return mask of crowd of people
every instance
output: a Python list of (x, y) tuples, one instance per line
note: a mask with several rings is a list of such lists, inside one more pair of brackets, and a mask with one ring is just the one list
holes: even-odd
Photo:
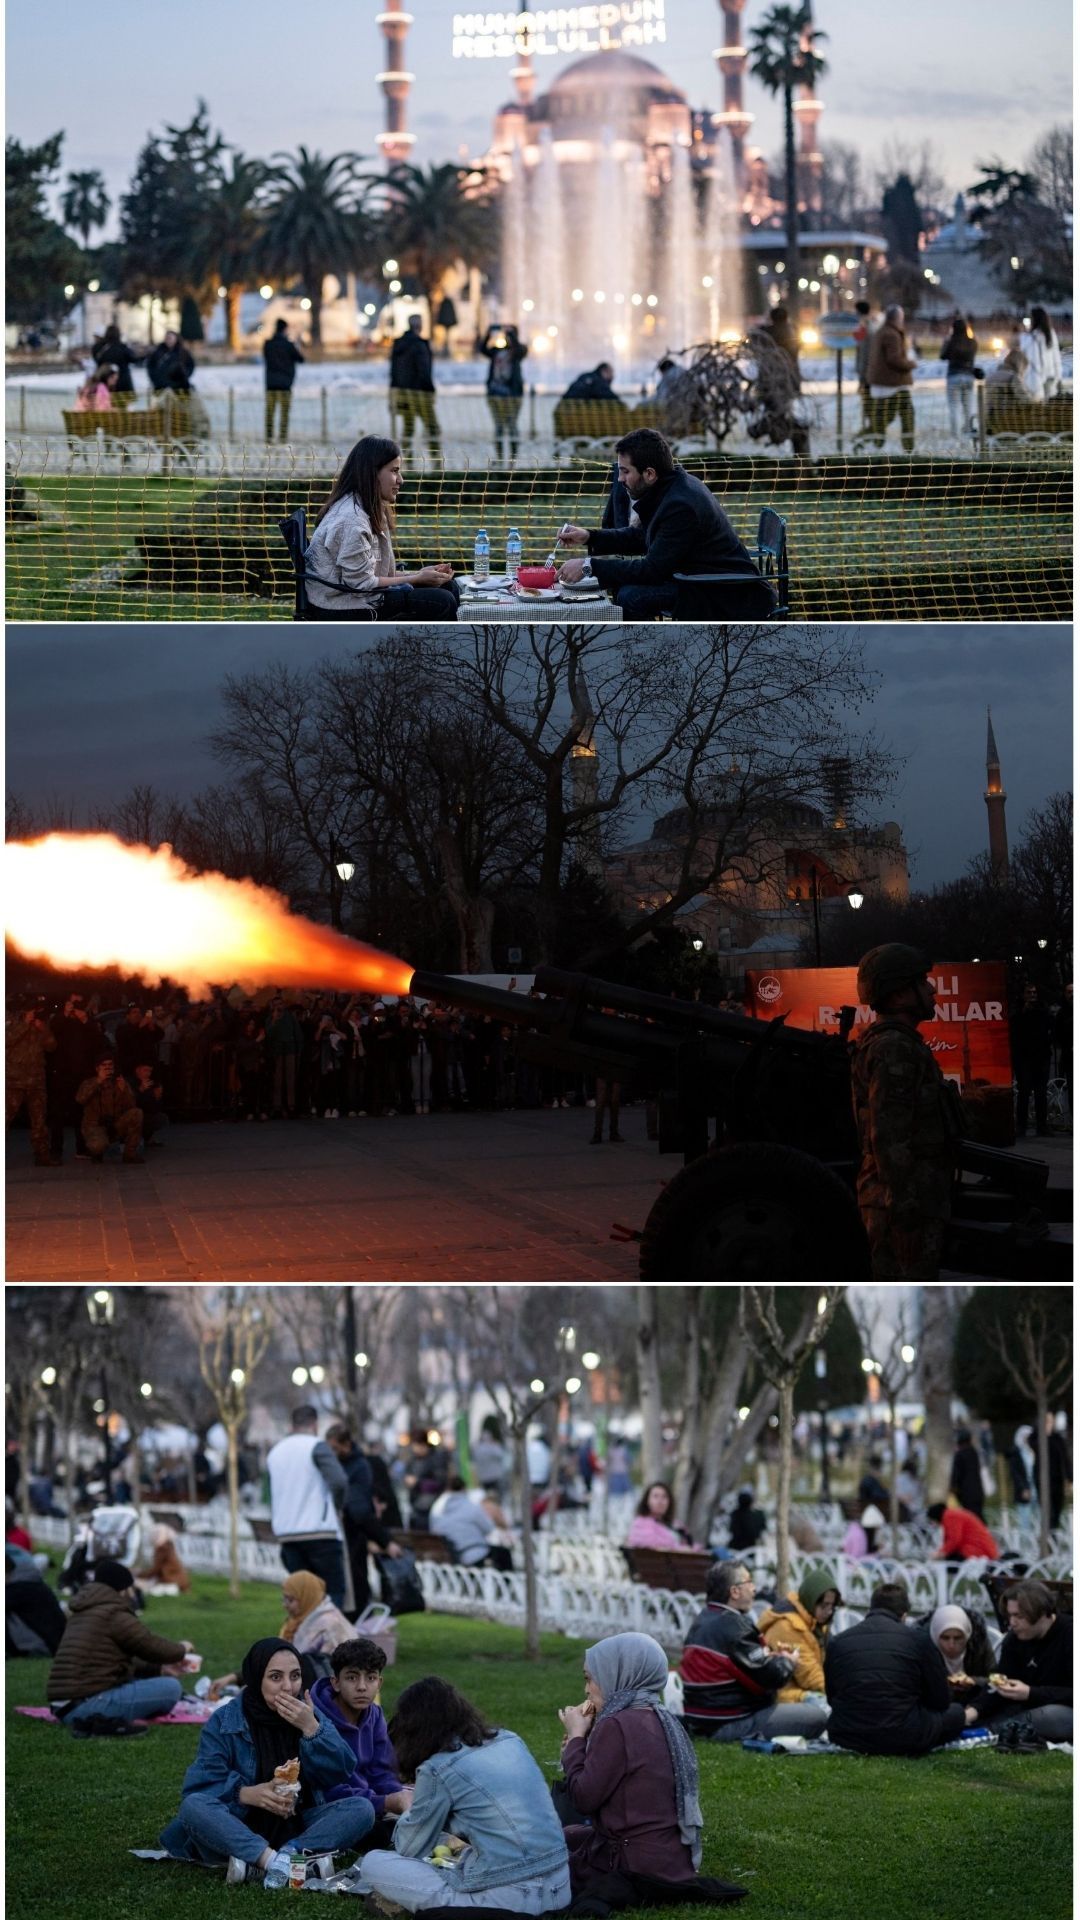
[[(58, 1167), (73, 1133), (75, 1158), (98, 1161), (118, 1142), (127, 1163), (142, 1161), (146, 1147), (162, 1147), (172, 1120), (379, 1119), (437, 1113), (597, 1106), (597, 1083), (518, 1058), (514, 1029), (487, 1015), (467, 1015), (437, 1003), (289, 991), (249, 998), (235, 988), (194, 1003), (181, 991), (168, 991), (155, 1001), (141, 993), (124, 1008), (102, 1009), (99, 995), (73, 990), (59, 1005), (36, 996), (9, 1009), (6, 1043), (8, 1125), (25, 1106), (36, 1164)], [(648, 1089), (603, 1088), (597, 1118), (609, 1111), (612, 1138), (618, 1138), (619, 1103), (646, 1096)]]

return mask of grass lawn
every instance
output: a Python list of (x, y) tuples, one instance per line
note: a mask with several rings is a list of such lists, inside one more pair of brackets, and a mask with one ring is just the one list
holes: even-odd
[[(1072, 1768), (1066, 1756), (999, 1757), (990, 1749), (907, 1762), (845, 1756), (783, 1759), (700, 1745), (702, 1800), (706, 1823), (704, 1869), (749, 1886), (755, 1920), (865, 1920), (967, 1920), (974, 1913), (1062, 1920), (1070, 1912)], [(52, 1920), (194, 1920), (239, 1903), (254, 1915), (262, 1889), (225, 1890), (221, 1874), (178, 1864), (146, 1865), (129, 1858), (130, 1845), (150, 1846), (177, 1805), (182, 1774), (197, 1745), (198, 1729), (158, 1727), (134, 1742), (76, 1741), (59, 1728), (13, 1715), (15, 1704), (42, 1704), (47, 1663), (20, 1661), (7, 1665), (7, 1912)], [(549, 1779), (557, 1772), (561, 1732), (555, 1709), (581, 1697), (581, 1643), (545, 1635), (541, 1663), (528, 1667), (520, 1657), (521, 1632), (448, 1615), (407, 1615), (399, 1624), (399, 1658), (383, 1689), (388, 1712), (403, 1685), (433, 1670), (456, 1683), (495, 1720), (521, 1733)], [(276, 1592), (250, 1583), (239, 1602), (229, 1602), (224, 1581), (199, 1575), (187, 1600), (151, 1600), (146, 1617), (155, 1629), (194, 1640), (213, 1673), (236, 1666), (250, 1642), (280, 1625)]]

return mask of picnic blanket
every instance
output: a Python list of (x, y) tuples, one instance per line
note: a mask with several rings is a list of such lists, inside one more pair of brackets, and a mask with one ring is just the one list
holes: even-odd
[[(149, 1724), (202, 1725), (208, 1720), (216, 1709), (216, 1704), (189, 1696), (183, 1696), (166, 1716), (153, 1716)], [(61, 1724), (48, 1707), (16, 1706), (15, 1713), (57, 1724)]]

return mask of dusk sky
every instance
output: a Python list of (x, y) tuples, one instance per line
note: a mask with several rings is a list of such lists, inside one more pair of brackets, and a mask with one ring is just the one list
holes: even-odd
[[(8, 132), (26, 143), (65, 130), (64, 170), (101, 169), (115, 201), (149, 130), (188, 119), (199, 95), (230, 142), (260, 157), (303, 143), (327, 153), (349, 148), (373, 156), (384, 104), (372, 77), (385, 63), (376, 12), (351, 0), (260, 0), (254, 5), (187, 0), (181, 9), (149, 8), (139, 0), (105, 0), (58, 13), (34, 0), (11, 0), (7, 10)], [(976, 162), (996, 156), (1018, 166), (1047, 127), (1068, 120), (1072, 109), (1070, 0), (1039, 0), (1025, 8), (1005, 0), (946, 6), (941, 1), (817, 0), (814, 19), (828, 36), (820, 137), (854, 143), (872, 169), (887, 142), (933, 146), (952, 193), (975, 178)], [(487, 144), (493, 110), (512, 93), (507, 61), (451, 59), (452, 22), (465, 0), (419, 0), (407, 47), (408, 66), (416, 75), (409, 111), (421, 163), (481, 152)], [(716, 0), (667, 0), (667, 42), (646, 52), (685, 92), (694, 107), (720, 108), (722, 88), (712, 53), (723, 37)], [(745, 104), (757, 117), (751, 138), (771, 156), (781, 149), (781, 106), (749, 80)], [(539, 89), (545, 89), (573, 56), (537, 60)], [(764, 0), (748, 0), (746, 33), (765, 12)]]
[[(219, 717), (218, 690), (224, 674), (251, 672), (282, 658), (294, 666), (357, 651), (362, 639), (355, 629), (238, 626), (9, 626), (7, 632), (7, 777), (9, 789), (32, 808), (56, 796), (86, 808), (111, 805), (138, 782), (184, 799), (225, 775), (205, 744)], [(863, 717), (904, 762), (894, 790), (877, 816), (900, 821), (909, 855), (913, 885), (924, 889), (959, 875), (970, 859), (986, 850), (985, 770), (986, 706), (991, 705), (1007, 795), (1009, 836), (1015, 844), (1029, 810), (1072, 783), (1072, 629), (1062, 626), (924, 626), (866, 627), (867, 660), (882, 676), (880, 692)], [(363, 642), (377, 639), (381, 629), (366, 627)]]

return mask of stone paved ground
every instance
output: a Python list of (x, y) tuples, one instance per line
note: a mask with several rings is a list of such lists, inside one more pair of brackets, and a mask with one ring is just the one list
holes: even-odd
[[(111, 1156), (100, 1168), (70, 1158), (55, 1172), (32, 1167), (27, 1132), (14, 1131), (8, 1142), (6, 1278), (12, 1282), (218, 1281), (633, 1282), (637, 1276), (636, 1249), (609, 1239), (613, 1222), (641, 1227), (662, 1181), (678, 1170), (678, 1157), (661, 1157), (644, 1139), (644, 1109), (624, 1111), (625, 1145), (588, 1146), (592, 1115), (581, 1110), (411, 1118), (175, 1127), (143, 1167), (125, 1168)], [(1050, 1161), (1055, 1185), (1071, 1179), (1071, 1140), (1027, 1141), (1025, 1151)]]
[(219, 1281), (634, 1281), (636, 1250), (608, 1238), (614, 1220), (640, 1227), (660, 1185), (680, 1164), (645, 1143), (643, 1108), (625, 1115), (626, 1144), (593, 1148), (587, 1144), (593, 1115), (577, 1111), (175, 1127), (142, 1167), (124, 1167), (110, 1155), (102, 1167), (69, 1159), (55, 1172), (32, 1167), (26, 1131), (14, 1132), (8, 1145), (7, 1278), (13, 1282)]

